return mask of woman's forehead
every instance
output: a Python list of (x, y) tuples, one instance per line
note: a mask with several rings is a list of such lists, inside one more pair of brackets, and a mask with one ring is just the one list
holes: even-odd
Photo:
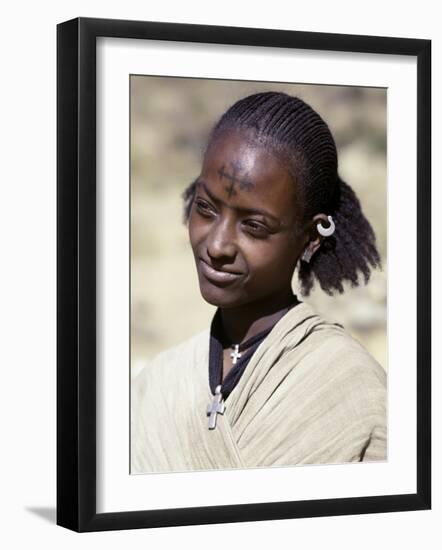
[(243, 202), (247, 205), (256, 204), (262, 206), (266, 204), (273, 207), (278, 213), (285, 214), (293, 209), (293, 204), (297, 202), (297, 192), (298, 186), (282, 161), (267, 147), (249, 139), (236, 132), (224, 135), (211, 144), (205, 155), (200, 178), (211, 191), (219, 197), (229, 202)]

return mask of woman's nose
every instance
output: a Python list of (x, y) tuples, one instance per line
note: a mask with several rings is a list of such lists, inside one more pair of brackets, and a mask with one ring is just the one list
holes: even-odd
[(229, 220), (225, 220), (213, 225), (207, 239), (207, 254), (213, 259), (219, 259), (224, 258), (233, 259), (236, 254), (235, 233), (233, 225)]

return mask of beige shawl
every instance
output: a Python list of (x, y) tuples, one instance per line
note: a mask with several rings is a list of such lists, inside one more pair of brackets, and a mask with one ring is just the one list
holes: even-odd
[(342, 463), (358, 461), (378, 461), (386, 459), (386, 376), (383, 369), (364, 348), (339, 325), (326, 322), (305, 301), (289, 311), (275, 326), (255, 352), (238, 383), (225, 401), (225, 413), (217, 416), (217, 427), (213, 430), (208, 429), (207, 406), (213, 398), (208, 381), (209, 329), (178, 346), (162, 353), (142, 368), (133, 378), (131, 396), (131, 473), (141, 473), (280, 466), (285, 465)]

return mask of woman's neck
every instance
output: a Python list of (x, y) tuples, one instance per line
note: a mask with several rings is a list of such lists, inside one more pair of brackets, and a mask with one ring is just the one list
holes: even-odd
[(274, 296), (265, 300), (248, 304), (234, 308), (221, 309), (221, 315), (224, 331), (227, 337), (231, 343), (240, 344), (276, 323), (284, 314), (287, 308), (297, 301), (296, 296), (291, 291), (279, 296)]

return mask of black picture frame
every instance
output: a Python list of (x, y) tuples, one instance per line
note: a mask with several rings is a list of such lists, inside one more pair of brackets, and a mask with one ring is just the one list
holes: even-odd
[[(57, 524), (79, 532), (90, 531), (266, 520), (430, 509), (431, 504), (431, 226), (431, 40), (246, 28), (82, 18), (60, 23), (57, 28), (57, 278)], [(414, 56), (417, 61), (417, 174), (417, 350), (416, 363), (417, 385), (417, 450), (416, 493), (365, 497), (167, 509), (108, 513), (96, 512), (96, 330), (97, 326), (96, 297), (97, 293), (96, 272), (97, 247), (96, 242), (96, 37), (108, 37), (286, 48)]]

